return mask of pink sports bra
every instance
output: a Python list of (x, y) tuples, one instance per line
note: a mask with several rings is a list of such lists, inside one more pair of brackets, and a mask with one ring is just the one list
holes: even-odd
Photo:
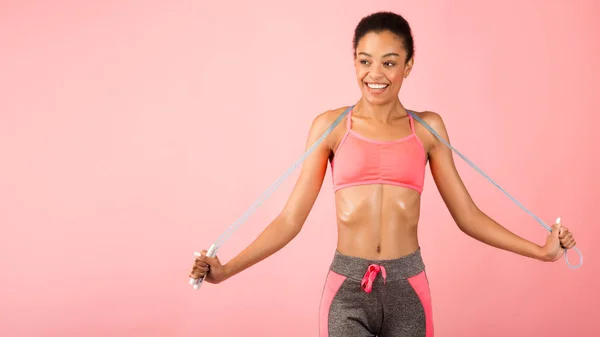
[(361, 135), (351, 129), (351, 118), (352, 110), (347, 114), (347, 130), (337, 149), (331, 165), (334, 191), (347, 187), (370, 184), (385, 184), (406, 187), (422, 193), (424, 181), (425, 169), (427, 158), (423, 145), (414, 130), (414, 122), (412, 116), (408, 115), (410, 122), (411, 134), (403, 138), (390, 141), (378, 141)]

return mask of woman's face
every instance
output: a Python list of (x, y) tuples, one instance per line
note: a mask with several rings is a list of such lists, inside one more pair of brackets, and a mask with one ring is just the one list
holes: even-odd
[(355, 62), (355, 66), (358, 83), (364, 98), (372, 104), (379, 105), (388, 103), (397, 99), (403, 80), (410, 72), (413, 63), (412, 59), (405, 63), (407, 54), (402, 41), (398, 36), (388, 31), (376, 33), (372, 32), (367, 34), (359, 41), (356, 49)]

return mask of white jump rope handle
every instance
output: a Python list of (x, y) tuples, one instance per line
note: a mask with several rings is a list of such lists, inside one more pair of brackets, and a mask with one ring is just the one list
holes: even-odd
[[(190, 284), (194, 286), (192, 287), (196, 290), (199, 289), (203, 283), (205, 275), (203, 278), (197, 279), (191, 278), (190, 280)], [(215, 244), (212, 244), (207, 252), (206, 256), (211, 258), (216, 256), (216, 254), (217, 248)], [(196, 252), (193, 254), (197, 257), (201, 255), (200, 253)]]

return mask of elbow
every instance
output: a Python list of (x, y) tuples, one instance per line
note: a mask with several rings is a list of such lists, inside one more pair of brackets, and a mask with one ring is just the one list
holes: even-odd
[(290, 240), (297, 236), (300, 232), (306, 219), (299, 216), (290, 214), (283, 213), (279, 215), (277, 223), (279, 223), (281, 229), (285, 234), (285, 236), (290, 238)]
[(459, 229), (464, 233), (472, 237), (476, 234), (476, 229), (481, 222), (480, 220), (483, 213), (473, 203), (471, 206), (464, 210), (460, 211), (458, 215), (454, 217), (456, 223)]

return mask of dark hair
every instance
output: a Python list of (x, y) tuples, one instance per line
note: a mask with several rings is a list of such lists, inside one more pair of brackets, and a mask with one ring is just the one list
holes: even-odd
[(400, 15), (390, 12), (376, 12), (361, 19), (355, 29), (353, 41), (353, 51), (355, 56), (359, 41), (367, 34), (371, 32), (379, 33), (385, 31), (390, 31), (401, 39), (402, 39), (407, 53), (406, 61), (410, 60), (414, 55), (414, 43), (411, 29), (407, 21)]

